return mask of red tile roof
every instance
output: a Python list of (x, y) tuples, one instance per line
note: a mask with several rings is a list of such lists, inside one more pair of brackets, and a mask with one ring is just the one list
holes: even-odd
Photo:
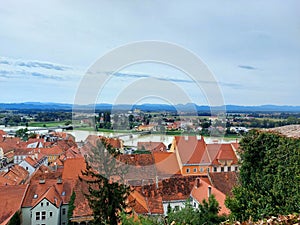
[(78, 179), (78, 176), (81, 175), (81, 171), (85, 170), (86, 169), (86, 165), (85, 160), (84, 158), (73, 158), (71, 159), (66, 159), (64, 162), (64, 166), (62, 175), (62, 179), (71, 179), (75, 180)]
[(132, 182), (150, 179), (150, 180), (155, 179), (156, 179), (156, 173), (155, 162), (152, 154), (134, 154), (130, 155), (120, 155), (119, 158), (120, 162), (121, 162), (128, 165), (127, 172), (125, 175), (125, 180), (127, 180), (130, 184), (134, 184)]
[(175, 139), (176, 144), (178, 153), (182, 162), (182, 164), (209, 164), (210, 162), (208, 154), (206, 148), (206, 144), (203, 138), (201, 136), (200, 140), (195, 136), (176, 136)]
[(21, 184), (27, 181), (29, 174), (27, 170), (26, 170), (22, 167), (18, 165), (13, 165), (4, 175), (3, 173), (3, 177), (11, 181), (16, 185)]
[(215, 165), (221, 165), (220, 162), (220, 160), (226, 160), (226, 161), (230, 160), (231, 161), (232, 159), (232, 164), (238, 164), (238, 160), (236, 155), (233, 149), (231, 144), (226, 144), (222, 143), (224, 144), (209, 144), (207, 145), (208, 151), (209, 153), (214, 152), (217, 150), (218, 150), (217, 155), (211, 154), (212, 164)]
[(38, 196), (38, 198), (32, 206), (33, 207), (34, 207), (40, 203), (43, 199), (46, 199), (54, 205), (54, 206), (59, 207), (62, 203), (61, 193), (58, 193), (58, 191), (55, 186), (51, 186), (46, 190), (45, 194), (44, 192), (41, 196)]
[(53, 204), (55, 204), (58, 206), (62, 204), (63, 203), (65, 204), (69, 202), (75, 182), (73, 181), (68, 180), (46, 179), (41, 179), (37, 180), (31, 180), (31, 182), (23, 202), (22, 207), (33, 207), (37, 205), (41, 200), (45, 198)]
[(166, 147), (164, 143), (162, 142), (155, 142), (149, 141), (151, 142), (138, 142), (137, 144), (137, 148), (139, 149), (143, 149), (147, 151), (158, 152), (164, 152), (166, 151)]
[(207, 202), (208, 200), (209, 192), (209, 188), (211, 188), (211, 194), (213, 194), (218, 202), (220, 207), (219, 215), (225, 214), (228, 215), (230, 214), (230, 211), (227, 207), (226, 209), (225, 203), (226, 195), (214, 187), (209, 184), (205, 181), (200, 179), (200, 182), (198, 188), (197, 185), (197, 180), (192, 190), (191, 195), (192, 197), (198, 201), (198, 203), (203, 203), (201, 202), (205, 199)]
[(38, 152), (42, 153), (43, 154), (48, 156), (51, 155), (61, 155), (63, 153), (63, 149), (59, 146), (55, 145), (57, 146), (53, 146), (49, 148), (38, 148)]
[(21, 208), (22, 201), (25, 195), (28, 185), (18, 185), (14, 186), (1, 186), (0, 189), (0, 224), (7, 224), (4, 222), (8, 222), (9, 220), (15, 213), (17, 211)]
[(232, 188), (236, 185), (237, 185), (238, 180), (238, 176), (236, 172), (225, 172), (227, 173), (221, 172), (215, 172), (213, 173), (209, 173), (209, 177), (212, 185), (226, 195), (231, 195)]
[(177, 158), (175, 153), (163, 152), (154, 152), (153, 155), (155, 163), (155, 166), (157, 171), (157, 175), (160, 177), (169, 177), (175, 175), (181, 175), (181, 173), (177, 159)]
[(76, 197), (74, 202), (75, 208), (73, 211), (73, 215), (72, 218), (89, 217), (93, 216), (93, 212), (89, 205), (88, 201), (84, 194), (87, 193), (88, 193), (88, 185), (86, 182), (82, 182), (78, 180), (75, 185), (74, 190)]

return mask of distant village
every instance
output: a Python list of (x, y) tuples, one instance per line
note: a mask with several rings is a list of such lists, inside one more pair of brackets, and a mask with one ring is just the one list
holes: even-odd
[[(21, 212), (21, 218), (22, 224), (88, 224), (93, 218), (93, 213), (85, 196), (86, 187), (79, 178), (82, 171), (86, 169), (85, 157), (96, 144), (98, 140), (104, 140), (114, 148), (118, 149), (123, 153), (118, 160), (139, 169), (130, 169), (125, 175), (125, 180), (133, 189), (128, 199), (135, 202), (131, 209), (135, 215), (152, 215), (165, 216), (169, 207), (177, 209), (183, 207), (185, 202), (189, 199), (193, 207), (197, 208), (200, 203), (211, 195), (214, 195), (220, 206), (220, 214), (230, 214), (224, 203), (226, 195), (231, 195), (231, 190), (236, 183), (239, 170), (239, 145), (237, 141), (230, 143), (206, 143), (202, 136), (192, 135), (174, 136), (172, 143), (168, 147), (162, 142), (138, 142), (135, 151), (129, 151), (120, 138), (111, 138), (94, 135), (89, 135), (83, 143), (76, 143), (73, 136), (65, 132), (50, 132), (38, 135), (25, 141), (0, 130), (0, 158), (1, 162), (0, 181), (0, 224), (7, 224), (16, 212)], [(68, 215), (70, 200), (74, 206), (74, 210)], [(72, 192), (76, 193), (76, 198), (71, 201)]]

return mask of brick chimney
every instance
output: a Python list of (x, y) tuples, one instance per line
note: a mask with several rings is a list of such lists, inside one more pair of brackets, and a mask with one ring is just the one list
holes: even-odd
[(200, 178), (196, 178), (196, 188), (199, 188), (201, 184), (201, 179)]

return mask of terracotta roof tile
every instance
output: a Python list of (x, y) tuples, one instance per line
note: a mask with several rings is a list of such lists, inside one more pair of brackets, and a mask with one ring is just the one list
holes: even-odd
[(64, 166), (62, 175), (62, 179), (78, 179), (78, 176), (81, 175), (81, 171), (85, 170), (86, 169), (86, 165), (85, 160), (84, 158), (74, 158), (72, 159), (66, 159), (64, 162)]
[(226, 195), (214, 187), (209, 184), (205, 181), (200, 179), (199, 185), (197, 185), (197, 180), (192, 190), (191, 195), (192, 197), (198, 201), (198, 203), (203, 203), (201, 202), (205, 199), (207, 202), (208, 200), (209, 192), (209, 188), (211, 188), (211, 194), (213, 194), (218, 202), (220, 207), (219, 215), (224, 214), (229, 215), (230, 213), (230, 211), (227, 207), (226, 209), (225, 203)]
[(14, 165), (2, 176), (5, 178), (12, 181), (15, 185), (21, 184), (27, 181), (29, 174), (27, 170), (26, 170), (22, 167), (18, 165)]
[(210, 163), (208, 154), (206, 148), (206, 144), (204, 140), (201, 136), (200, 140), (195, 136), (176, 136), (175, 139), (177, 150), (182, 162), (182, 164), (206, 164)]
[(209, 173), (209, 177), (213, 186), (219, 190), (226, 195), (231, 195), (232, 188), (237, 184), (238, 180), (238, 176), (236, 172), (225, 172), (227, 173), (222, 172), (218, 172), (216, 173)]
[(166, 147), (164, 143), (162, 142), (155, 142), (149, 141), (151, 142), (138, 142), (137, 144), (137, 148), (140, 149), (145, 149), (146, 151), (157, 152), (166, 152)]
[[(233, 149), (231, 144), (226, 144), (222, 143), (224, 144), (207, 144), (208, 152), (213, 152), (214, 154), (211, 154), (212, 164), (215, 165), (220, 165), (220, 161), (218, 160), (224, 160), (228, 161), (229, 160), (233, 162), (231, 163), (235, 165), (238, 164), (238, 160), (236, 155)], [(216, 155), (215, 156), (215, 152), (218, 151)]]
[(15, 212), (21, 208), (22, 201), (26, 192), (28, 185), (18, 185), (14, 186), (4, 186), (0, 187), (0, 223), (1, 225), (4, 221), (8, 222), (9, 218), (13, 216)]
[(169, 177), (175, 175), (181, 175), (181, 173), (177, 159), (176, 155), (175, 153), (163, 152), (159, 152), (155, 153), (154, 151), (153, 155), (155, 163), (155, 166), (157, 171), (157, 175), (160, 177)]

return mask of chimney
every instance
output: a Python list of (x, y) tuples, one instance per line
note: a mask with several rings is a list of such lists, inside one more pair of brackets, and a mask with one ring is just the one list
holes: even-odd
[(196, 178), (196, 188), (199, 188), (201, 183), (201, 179), (200, 178)]
[(212, 187), (210, 186), (208, 186), (208, 197), (212, 196), (211, 195)]
[(197, 140), (201, 140), (202, 136), (201, 138), (201, 135), (197, 135), (196, 138), (197, 136)]

